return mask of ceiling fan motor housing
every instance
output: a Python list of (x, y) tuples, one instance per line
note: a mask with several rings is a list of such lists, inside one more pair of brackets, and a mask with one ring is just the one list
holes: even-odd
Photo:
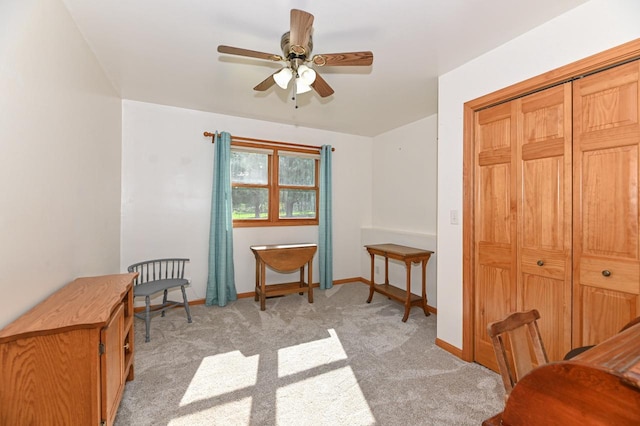
[(290, 32), (288, 31), (282, 35), (281, 40), (281, 47), (284, 57), (290, 60), (295, 59), (301, 59), (305, 62), (312, 52), (313, 46), (312, 36), (309, 34), (309, 43), (305, 46), (296, 46), (298, 45), (291, 46), (290, 41)]

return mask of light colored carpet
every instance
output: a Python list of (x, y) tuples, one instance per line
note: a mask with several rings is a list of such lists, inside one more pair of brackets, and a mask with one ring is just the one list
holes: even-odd
[(144, 343), (144, 321), (136, 321), (135, 380), (127, 383), (116, 421), (116, 425), (476, 425), (502, 409), (503, 390), (499, 375), (479, 365), (465, 362), (435, 346), (437, 316), (425, 317), (420, 309), (413, 308), (407, 323), (401, 322), (403, 306), (378, 294), (367, 305), (368, 287), (360, 282), (336, 286), (328, 291), (315, 290), (313, 305), (297, 294), (267, 300), (267, 310), (262, 313), (253, 298), (236, 301), (225, 307), (192, 306), (193, 324), (187, 324), (184, 310), (172, 309), (164, 319), (158, 316), (151, 320), (151, 342)]

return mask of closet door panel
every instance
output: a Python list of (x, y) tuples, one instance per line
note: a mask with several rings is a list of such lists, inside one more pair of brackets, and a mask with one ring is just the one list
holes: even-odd
[[(624, 147), (596, 149), (592, 151), (582, 151), (582, 184), (583, 198), (591, 202), (582, 202), (582, 254), (600, 257), (605, 256), (620, 259), (638, 259), (638, 207), (637, 203), (638, 169), (638, 146), (622, 146)], [(598, 231), (601, 227), (606, 227), (606, 232)]]
[(518, 177), (518, 284), (517, 289), (519, 310), (537, 309), (542, 316), (539, 322), (542, 338), (551, 361), (560, 360), (571, 348), (571, 201), (572, 194), (571, 177), (571, 87), (569, 83), (520, 98), (516, 102), (518, 113)]
[[(548, 250), (526, 248), (522, 250), (520, 255), (522, 264), (521, 273), (529, 275), (534, 275), (559, 280), (564, 280), (566, 276), (566, 260), (559, 256), (556, 251)], [(539, 260), (544, 262), (543, 266), (538, 265)]]
[(520, 236), (521, 247), (562, 252), (564, 251), (564, 234), (565, 227), (570, 227), (570, 223), (564, 223), (564, 193), (562, 184), (565, 173), (562, 154), (561, 156), (539, 159), (522, 159), (522, 209), (521, 213), (522, 223), (521, 228), (523, 232)]
[(478, 272), (479, 280), (483, 285), (477, 288), (478, 296), (477, 310), (478, 312), (478, 319), (475, 332), (476, 338), (476, 357), (478, 362), (490, 368), (497, 370), (498, 368), (493, 347), (491, 346), (486, 325), (491, 322), (506, 317), (512, 310), (513, 281), (511, 277), (511, 269), (503, 269), (495, 267), (481, 266)]
[(504, 104), (476, 113), (474, 130), (476, 137), (475, 152), (476, 160), (475, 177), (476, 187), (474, 201), (476, 208), (474, 223), (475, 256), (474, 261), (475, 326), (474, 333), (474, 356), (476, 361), (491, 368), (498, 369), (491, 342), (486, 332), (487, 324), (493, 321), (501, 319), (516, 308), (516, 277), (515, 258), (516, 254), (515, 195), (514, 155), (515, 151), (514, 137), (515, 123), (512, 104)]
[(616, 333), (623, 326), (638, 315), (640, 304), (640, 219), (638, 215), (639, 190), (640, 106), (640, 62), (636, 61), (577, 80), (574, 85), (574, 227), (574, 346), (596, 344)]
[(581, 304), (581, 309), (589, 315), (589, 320), (582, 329), (583, 338), (585, 342), (601, 342), (618, 333), (620, 330), (628, 321), (629, 316), (636, 317), (640, 315), (637, 302), (637, 295), (618, 291), (612, 291), (596, 287), (589, 286), (585, 286), (582, 291)]
[(507, 246), (511, 245), (512, 240), (509, 217), (511, 208), (509, 187), (511, 170), (508, 164), (501, 164), (497, 165), (489, 165), (483, 166), (479, 173), (480, 177), (480, 192), (482, 212), (478, 217), (478, 234), (480, 242), (491, 243), (491, 246), (496, 245), (502, 245)]
[(546, 351), (550, 360), (561, 360), (567, 352), (566, 347), (564, 343), (570, 344), (570, 336), (566, 332), (571, 329), (567, 325), (564, 310), (558, 306), (557, 301), (565, 299), (564, 280), (553, 279), (531, 274), (523, 273), (521, 290), (524, 301), (523, 310), (538, 309), (541, 318), (538, 324)]
[[(580, 264), (580, 275), (582, 285), (632, 294), (636, 294), (640, 293), (640, 282), (637, 277), (640, 276), (640, 265), (636, 262), (624, 260), (616, 260), (602, 256), (598, 257), (594, 256), (582, 256)], [(605, 271), (609, 271), (609, 276)]]

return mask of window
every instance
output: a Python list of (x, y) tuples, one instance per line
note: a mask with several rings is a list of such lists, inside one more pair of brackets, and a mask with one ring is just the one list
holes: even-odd
[(267, 226), (318, 225), (318, 179), (319, 155), (317, 151), (292, 147), (285, 148), (275, 145), (235, 142), (232, 144), (231, 163), (232, 200), (234, 226)]

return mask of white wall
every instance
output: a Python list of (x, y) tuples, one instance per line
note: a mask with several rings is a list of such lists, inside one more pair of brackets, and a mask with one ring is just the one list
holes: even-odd
[(462, 184), (463, 104), (468, 101), (623, 43), (640, 37), (640, 3), (636, 0), (593, 0), (581, 6), (440, 77), (439, 81), (438, 146), (438, 310), (437, 337), (458, 348), (462, 348), (462, 225), (450, 225), (449, 216), (451, 210), (462, 211)]
[[(184, 256), (192, 259), (186, 271), (192, 283), (187, 293), (191, 300), (204, 299), (206, 292), (211, 187), (213, 170), (213, 149), (211, 139), (203, 136), (204, 131), (228, 131), (233, 135), (271, 140), (294, 142), (310, 145), (330, 144), (335, 147), (333, 163), (334, 280), (360, 277), (361, 236), (360, 228), (371, 224), (372, 138), (337, 133), (191, 110), (125, 100), (123, 105), (121, 270), (126, 270), (127, 265), (141, 260), (161, 257)], [(317, 227), (234, 228), (234, 259), (237, 293), (253, 292), (255, 283), (255, 261), (249, 246), (259, 244), (317, 242)], [(316, 283), (318, 278), (316, 261), (314, 265)]]
[(69, 281), (79, 276), (96, 275), (119, 272), (120, 156), (121, 102), (60, 0), (11, 0), (0, 2), (0, 192), (0, 257), (2, 263), (0, 311), (0, 328), (12, 321)]
[[(436, 216), (437, 164), (437, 116), (433, 115), (374, 137), (372, 190), (373, 194), (372, 227), (362, 229), (362, 245), (388, 242), (436, 251)], [(427, 269), (427, 285), (428, 305), (435, 307), (437, 303), (436, 268), (436, 252), (429, 261)], [(404, 289), (406, 278), (405, 265), (399, 262), (390, 261), (389, 272), (390, 283)], [(413, 294), (421, 294), (421, 269), (419, 265), (413, 265), (411, 278)], [(370, 280), (370, 256), (363, 248), (362, 261), (362, 276)], [(384, 282), (384, 260), (376, 258), (379, 272), (376, 276), (376, 283)]]
[(437, 114), (374, 137), (373, 168), (373, 224), (375, 228), (391, 229), (412, 233), (436, 234), (436, 226), (437, 154)]

